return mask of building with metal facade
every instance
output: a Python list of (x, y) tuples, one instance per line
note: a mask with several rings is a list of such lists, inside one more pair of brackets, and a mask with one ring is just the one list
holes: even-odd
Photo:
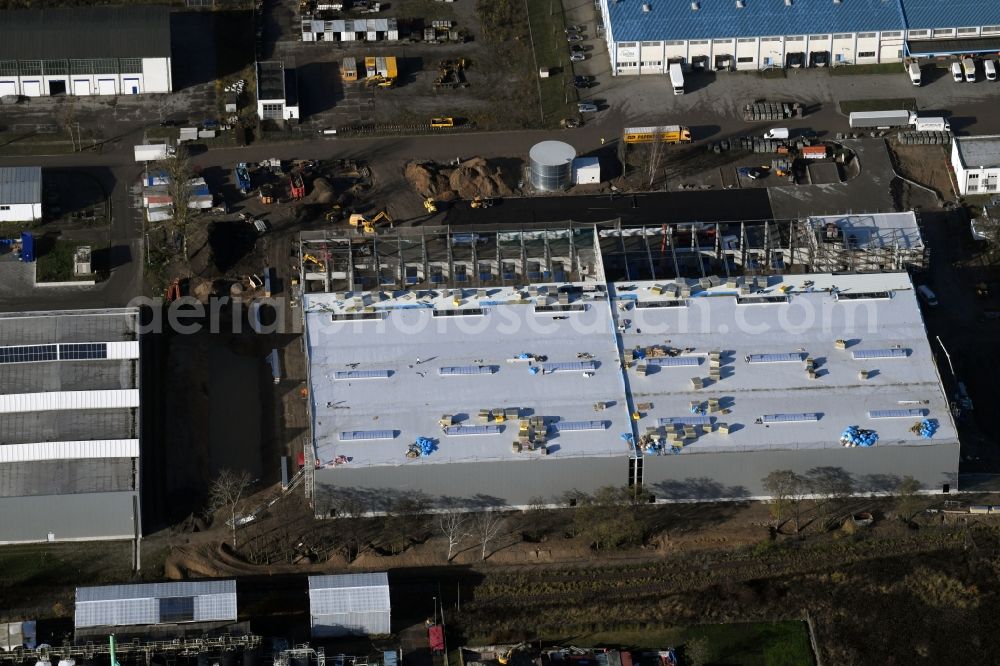
[(65, 94), (80, 95), (108, 95), (170, 92), (173, 88), (171, 67), (170, 22), (169, 8), (164, 6), (143, 6), (139, 7), (102, 7), (0, 11), (0, 95), (44, 96)]
[(670, 63), (679, 62), (686, 69), (718, 70), (826, 66), (899, 62), (905, 59), (972, 53), (990, 54), (1000, 50), (1000, 5), (973, 0), (958, 0), (946, 3), (935, 0), (676, 0), (644, 3), (638, 0), (598, 0), (609, 49), (612, 72), (617, 75), (666, 73)]
[(40, 167), (0, 167), (0, 222), (15, 221), (31, 221), (40, 220), (42, 216), (42, 176)]
[(137, 309), (113, 309), (0, 314), (0, 543), (103, 539), (135, 539), (141, 534), (139, 507), (140, 359)]
[[(775, 469), (837, 468), (853, 478), (858, 489), (888, 491), (905, 474), (918, 479), (926, 489), (955, 490), (960, 443), (924, 328), (913, 285), (905, 273), (706, 276), (665, 280), (606, 281), (604, 242), (646, 241), (645, 235), (626, 237), (624, 228), (615, 238), (593, 229), (589, 252), (581, 235), (521, 238), (521, 257), (512, 274), (538, 257), (539, 272), (551, 277), (555, 265), (565, 274), (589, 277), (560, 284), (532, 277), (525, 286), (495, 285), (467, 288), (455, 268), (457, 237), (492, 256), (497, 238), (451, 236), (451, 269), (444, 283), (373, 290), (314, 291), (302, 294), (314, 439), (306, 458), (318, 516), (334, 516), (346, 506), (381, 513), (403, 499), (418, 498), (429, 506), (489, 507), (558, 504), (573, 490), (591, 492), (605, 485), (642, 485), (661, 501), (764, 497), (761, 479)], [(330, 282), (359, 284), (358, 276), (338, 257), (314, 247)], [(875, 228), (907, 229), (905, 221), (861, 220), (856, 229)], [(354, 247), (360, 271), (380, 271), (371, 262), (381, 254), (365, 252)], [(857, 446), (857, 432), (878, 434), (876, 446)], [(317, 277), (307, 272), (303, 284), (317, 284)]]
[(74, 625), (77, 630), (156, 625), (170, 625), (196, 623), (231, 623), (237, 621), (237, 603), (236, 582), (232, 580), (209, 580), (93, 587), (81, 587), (76, 589)]
[(314, 576), (308, 577), (311, 633), (314, 638), (328, 638), (354, 634), (367, 635), (389, 634), (391, 630), (391, 608), (387, 573), (357, 574)]
[(1000, 135), (984, 136), (957, 137), (952, 141), (951, 162), (960, 194), (996, 194), (1000, 185)]

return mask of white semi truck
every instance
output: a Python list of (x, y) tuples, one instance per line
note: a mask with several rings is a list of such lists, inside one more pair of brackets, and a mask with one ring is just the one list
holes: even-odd
[(684, 75), (680, 63), (672, 63), (669, 67), (669, 75), (674, 95), (680, 95), (684, 94)]

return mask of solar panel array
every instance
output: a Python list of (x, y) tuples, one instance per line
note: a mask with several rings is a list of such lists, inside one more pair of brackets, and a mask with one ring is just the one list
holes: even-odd
[(356, 430), (354, 431), (343, 431), (339, 433), (338, 441), (384, 440), (395, 439), (397, 431), (393, 430)]
[(777, 423), (802, 422), (814, 422), (820, 420), (820, 413), (787, 413), (785, 414), (771, 414), (762, 416), (762, 422), (766, 424)]
[(788, 295), (752, 295), (750, 296), (737, 296), (737, 305), (758, 304), (789, 303)]
[(0, 347), (0, 364), (11, 363), (20, 363), (61, 360), (99, 360), (108, 358), (108, 343), (66, 343), (64, 344), (50, 344)]
[(596, 370), (596, 363), (593, 361), (574, 361), (572, 362), (564, 362), (542, 363), (541, 366), (544, 372), (574, 371), (581, 371)]
[(108, 355), (106, 343), (69, 343), (69, 344), (59, 344), (59, 355), (60, 359), (69, 360), (85, 360), (106, 359)]
[(872, 359), (891, 358), (906, 358), (909, 354), (909, 350), (900, 348), (889, 348), (887, 349), (856, 350), (852, 352), (853, 359), (858, 360)]
[(911, 408), (909, 409), (893, 409), (871, 410), (867, 413), (870, 419), (892, 418), (924, 417), (928, 415), (930, 410), (918, 408)]
[(484, 435), (498, 434), (503, 432), (504, 427), (499, 425), (474, 425), (470, 426), (456, 425), (444, 427), (445, 434), (451, 436)]
[(679, 425), (711, 425), (712, 421), (712, 417), (706, 416), (701, 416), (691, 415), (693, 416), (671, 417), (658, 418), (658, 426)]
[(52, 344), (39, 345), (8, 347), (0, 348), (0, 364), (7, 363), (17, 363), (58, 360), (58, 345)]
[(608, 422), (600, 420), (592, 420), (590, 421), (564, 421), (553, 424), (553, 428), (558, 432), (584, 431), (591, 430), (605, 430), (608, 426)]
[(335, 380), (370, 379), (382, 379), (389, 378), (393, 374), (391, 370), (380, 369), (376, 370), (363, 370), (337, 371), (335, 374)]
[(469, 366), (449, 366), (439, 368), (438, 374), (441, 376), (453, 376), (474, 375), (493, 374), (499, 369), (495, 366), (487, 365), (471, 365)]
[(769, 363), (792, 362), (798, 362), (803, 360), (804, 353), (796, 352), (794, 353), (777, 353), (755, 354), (748, 355), (746, 359), (748, 363)]
[(652, 358), (642, 361), (649, 365), (653, 365), (663, 367), (697, 366), (701, 364), (703, 358), (695, 356), (683, 356), (679, 357)]

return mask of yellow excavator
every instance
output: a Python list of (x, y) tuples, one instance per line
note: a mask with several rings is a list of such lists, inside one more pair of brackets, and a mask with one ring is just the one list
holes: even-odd
[(528, 648), (529, 644), (523, 642), (513, 646), (508, 650), (498, 656), (498, 662), (503, 666), (507, 666), (515, 653), (521, 650)]
[(325, 264), (315, 256), (311, 254), (303, 254), (303, 262), (311, 263), (317, 266), (321, 272), (325, 272)]
[(356, 213), (352, 214), (349, 219), (349, 224), (354, 227), (360, 227), (365, 234), (374, 234), (378, 223), (384, 219), (391, 228), (393, 225), (393, 221), (386, 211), (381, 211), (371, 219), (366, 219), (363, 215)]
[(491, 207), (494, 203), (492, 199), (483, 198), (482, 196), (476, 195), (473, 199), (470, 205), (472, 209), (485, 209)]
[(435, 201), (431, 198), (426, 198), (423, 203), (424, 206), (428, 214), (434, 214), (438, 212), (438, 209)]

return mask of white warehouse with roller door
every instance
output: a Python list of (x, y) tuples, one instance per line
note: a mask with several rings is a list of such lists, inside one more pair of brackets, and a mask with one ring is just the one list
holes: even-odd
[(333, 637), (352, 635), (381, 635), (390, 633), (390, 597), (387, 573), (373, 573), (319, 576), (309, 576), (309, 598), (311, 631), (314, 638)]
[(173, 86), (171, 67), (170, 22), (169, 8), (164, 6), (140, 7), (99, 7), (66, 9), (16, 10), (0, 12), (0, 95), (17, 95), (31, 97), (58, 95), (123, 95), (172, 92)]

